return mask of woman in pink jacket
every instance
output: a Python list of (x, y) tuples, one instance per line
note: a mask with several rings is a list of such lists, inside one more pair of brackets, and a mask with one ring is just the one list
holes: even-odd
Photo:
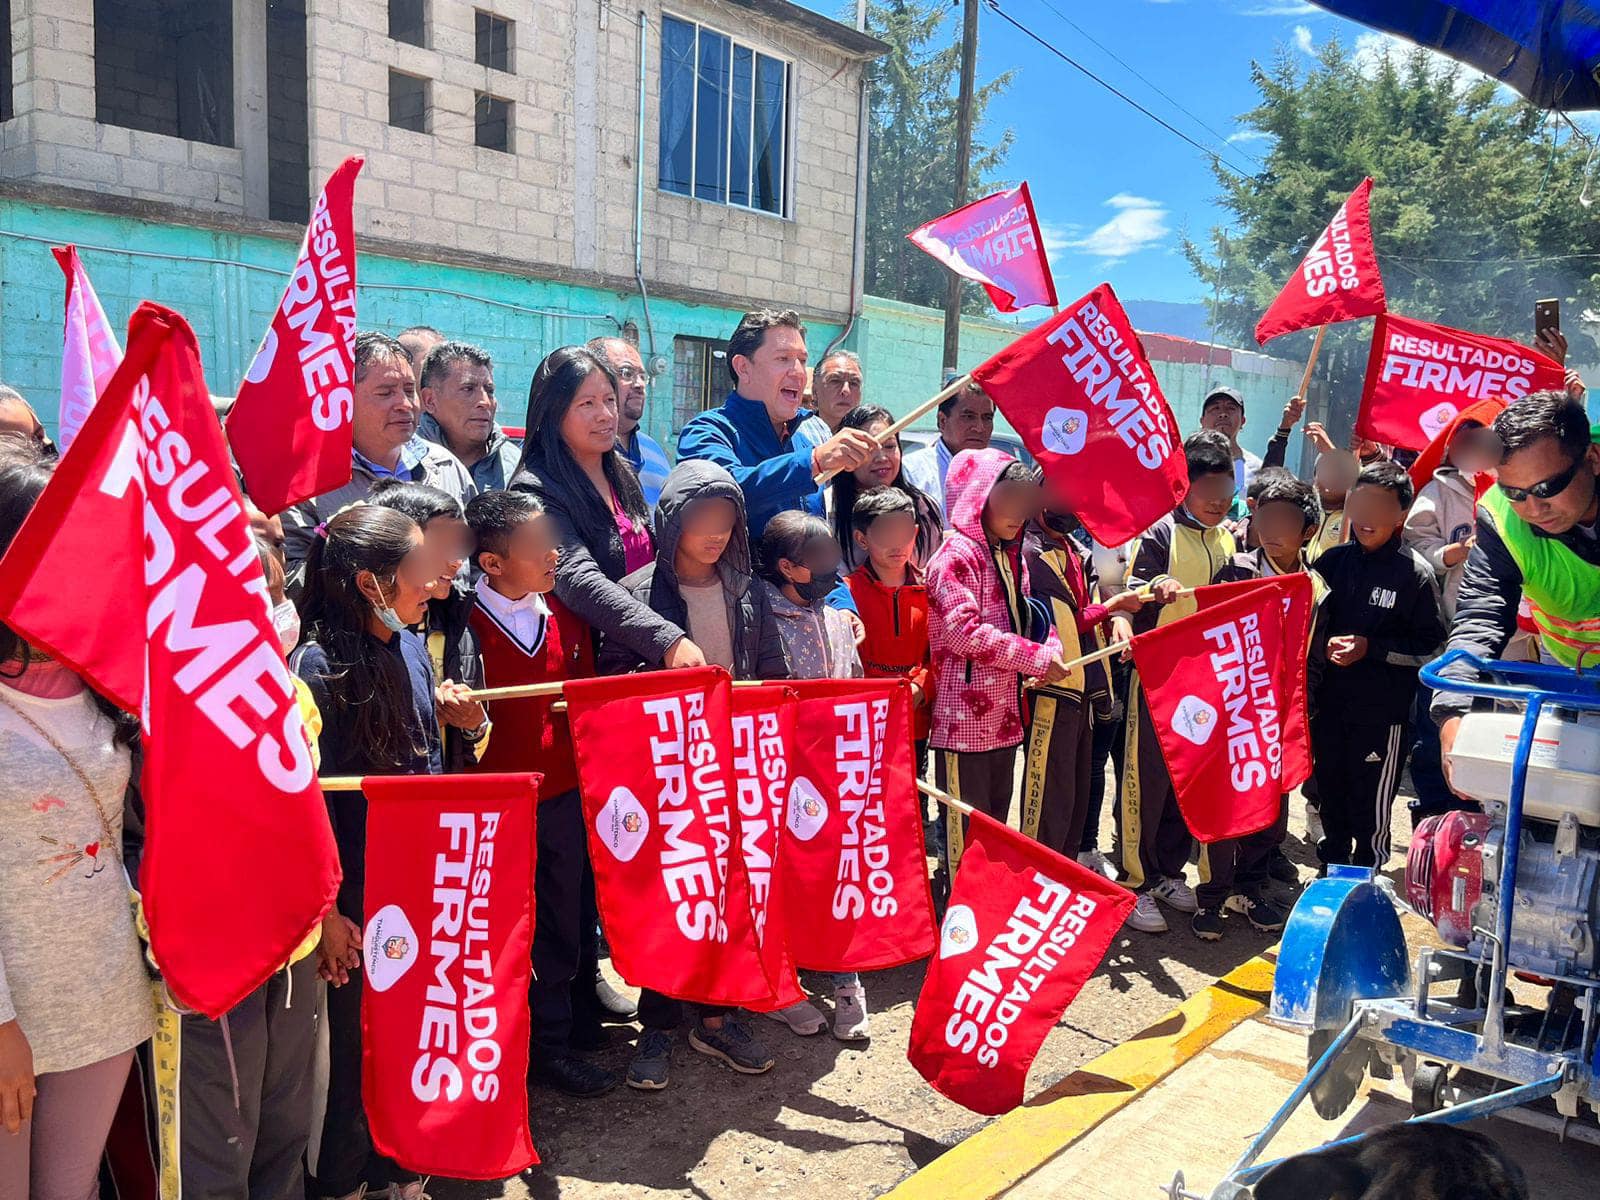
[[(951, 462), (946, 491), (950, 509), (949, 533), (926, 567), (930, 640), (936, 683), (931, 736), (938, 785), (966, 803), (1004, 822), (1013, 792), (1017, 746), (1023, 741), (1026, 722), (1024, 678), (1037, 678), (1052, 684), (1065, 677), (1060, 645), (1053, 627), (1043, 642), (1031, 638), (1030, 586), (1020, 552), (1024, 527), (1042, 506), (1042, 490), (1033, 471), (1002, 451), (987, 449), (960, 452)], [(948, 809), (946, 856), (940, 883), (947, 886), (961, 855), (965, 828), (958, 814)]]

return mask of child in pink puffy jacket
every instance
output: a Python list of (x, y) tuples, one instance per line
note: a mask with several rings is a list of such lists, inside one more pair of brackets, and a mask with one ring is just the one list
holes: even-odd
[[(1033, 640), (1028, 577), (1020, 555), (1024, 527), (1042, 506), (1042, 491), (1033, 470), (997, 449), (961, 451), (951, 462), (946, 491), (949, 508), (949, 533), (926, 567), (930, 639), (936, 683), (930, 745), (935, 753), (936, 782), (948, 793), (1004, 822), (1013, 792), (1017, 748), (1023, 740), (1026, 722), (1024, 679), (1035, 678), (1052, 683), (1064, 678), (1060, 645), (1053, 627), (1044, 642)], [(947, 809), (947, 843), (941, 883), (947, 886), (961, 855), (965, 827), (958, 813)]]

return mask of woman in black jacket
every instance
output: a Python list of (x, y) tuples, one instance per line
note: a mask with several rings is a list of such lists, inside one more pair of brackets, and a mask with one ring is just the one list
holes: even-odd
[(618, 408), (616, 378), (606, 362), (582, 347), (562, 347), (547, 356), (536, 371), (530, 390), (523, 458), (509, 488), (535, 493), (559, 531), (561, 551), (555, 593), (564, 605), (593, 629), (597, 653), (608, 642), (616, 642), (651, 666), (678, 668), (704, 665), (704, 656), (682, 629), (620, 586), (623, 576), (654, 559), (648, 512), (636, 474), (615, 447)]

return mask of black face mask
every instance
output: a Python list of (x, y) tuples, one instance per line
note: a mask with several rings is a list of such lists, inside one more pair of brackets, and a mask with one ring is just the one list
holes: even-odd
[(796, 581), (793, 585), (798, 593), (808, 605), (814, 604), (824, 599), (835, 590), (840, 581), (840, 574), (837, 567), (825, 573), (812, 571), (810, 581), (803, 583)]
[(1044, 526), (1054, 532), (1063, 536), (1069, 536), (1077, 531), (1079, 524), (1074, 516), (1046, 510), (1041, 512), (1039, 519)]

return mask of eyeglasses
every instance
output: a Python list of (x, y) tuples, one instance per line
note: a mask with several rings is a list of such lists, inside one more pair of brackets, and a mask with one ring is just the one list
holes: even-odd
[(617, 378), (624, 383), (633, 383), (642, 381), (646, 379), (645, 373), (640, 369), (629, 366), (624, 366), (616, 369)]
[(1580, 456), (1564, 471), (1525, 489), (1508, 485), (1503, 482), (1496, 482), (1499, 489), (1511, 502), (1523, 502), (1530, 498), (1549, 499), (1558, 495), (1570, 485), (1586, 461), (1585, 456)]

